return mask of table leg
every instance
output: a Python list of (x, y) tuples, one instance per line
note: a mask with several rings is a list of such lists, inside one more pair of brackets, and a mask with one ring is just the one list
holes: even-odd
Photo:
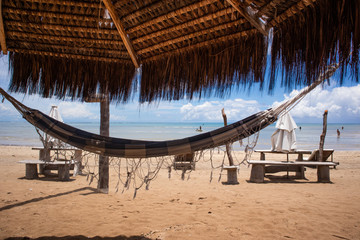
[(58, 174), (59, 180), (65, 181), (69, 180), (69, 172), (70, 166), (69, 164), (65, 164), (63, 165), (59, 165), (58, 168)]
[(38, 175), (37, 164), (26, 164), (26, 173), (25, 178), (30, 179), (34, 179), (38, 178)]
[(226, 169), (227, 171), (227, 182), (225, 183), (230, 184), (239, 184), (238, 180), (237, 179), (237, 168), (230, 168)]
[(260, 183), (264, 182), (265, 168), (264, 164), (253, 164), (252, 166), (250, 180), (251, 182)]
[(82, 174), (82, 150), (75, 150), (75, 154), (74, 159), (75, 164), (74, 169), (73, 176), (75, 176), (79, 174)]
[(330, 173), (329, 166), (320, 166), (320, 164), (317, 168), (318, 182), (329, 183), (330, 181)]

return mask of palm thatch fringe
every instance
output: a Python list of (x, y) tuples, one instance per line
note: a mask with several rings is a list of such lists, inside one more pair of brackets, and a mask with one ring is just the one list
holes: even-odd
[(282, 85), (290, 89), (295, 86), (308, 85), (316, 79), (320, 72), (324, 70), (326, 65), (339, 61), (341, 62), (340, 83), (342, 83), (348, 64), (351, 68), (353, 80), (359, 81), (359, 64), (360, 34), (360, 1), (347, 0), (337, 1), (320, 0), (316, 2), (314, 6), (309, 7), (303, 12), (287, 19), (274, 27), (274, 32), (271, 53), (271, 75), (270, 79), (269, 90), (273, 89), (277, 73), (281, 72), (282, 81)]
[[(140, 102), (149, 102), (157, 100), (176, 100), (186, 97), (190, 99), (212, 95), (224, 97), (235, 87), (249, 87), (259, 81), (261, 89), (266, 88), (271, 92), (274, 88), (278, 74), (282, 79), (282, 84), (289, 89), (311, 84), (330, 63), (341, 62), (340, 81), (341, 84), (348, 68), (352, 71), (351, 79), (359, 82), (360, 18), (360, 0), (341, 0), (335, 1), (325, 0), (257, 1), (267, 20), (267, 25), (273, 27), (269, 86), (264, 84), (264, 77), (267, 65), (267, 53), (268, 39), (232, 12), (226, 13), (228, 6), (218, 1), (183, 1), (178, 7), (173, 2), (149, 1), (144, 5), (139, 2), (138, 9), (128, 9), (131, 3), (115, 4), (124, 12), (121, 16), (132, 21), (125, 21), (125, 26), (131, 40), (137, 42), (134, 46), (140, 62), (142, 74), (140, 81)], [(56, 96), (60, 98), (67, 96), (82, 100), (95, 93), (110, 92), (110, 100), (123, 102), (128, 100), (137, 83), (134, 79), (135, 69), (123, 48), (116, 31), (110, 27), (104, 28), (87, 28), (88, 21), (82, 21), (78, 15), (76, 21), (67, 28), (69, 13), (61, 7), (54, 15), (39, 16), (49, 7), (30, 0), (22, 7), (22, 1), (5, 1), (6, 30), (10, 33), (7, 38), (12, 76), (9, 90), (26, 93), (39, 93), (44, 97)], [(39, 11), (35, 20), (27, 17), (28, 4)], [(98, 14), (96, 9), (89, 11), (89, 15), (94, 21)], [(147, 5), (159, 10), (153, 11), (149, 16)], [(209, 17), (221, 12), (221, 17)], [(76, 44), (76, 39), (81, 39), (80, 44)], [(45, 36), (40, 41), (36, 39)], [(95, 37), (91, 34), (100, 34)]]
[(39, 55), (34, 55), (10, 52), (9, 58), (11, 75), (12, 76), (9, 88), (10, 91), (32, 94), (38, 93), (45, 97), (50, 97), (54, 96), (61, 98), (69, 97), (83, 100), (97, 93), (109, 92), (109, 98), (114, 101), (125, 102), (129, 99), (137, 81), (134, 80), (135, 68), (131, 62), (128, 64), (112, 62), (107, 62), (87, 60), (70, 59)]
[(251, 86), (252, 83), (257, 82), (263, 83), (266, 63), (266, 59), (267, 41), (262, 34), (258, 33), (240, 38), (231, 40), (225, 43), (197, 48), (186, 51), (178, 52), (171, 55), (153, 60), (144, 61), (142, 67), (140, 97), (140, 102), (149, 102), (160, 99), (167, 100), (177, 100), (186, 97), (190, 99), (196, 96), (200, 98), (204, 96), (208, 96), (212, 94), (222, 97), (229, 93), (234, 86)]

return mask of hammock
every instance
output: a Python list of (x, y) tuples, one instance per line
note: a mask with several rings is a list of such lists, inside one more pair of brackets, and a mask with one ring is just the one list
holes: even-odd
[(87, 151), (107, 156), (131, 158), (138, 158), (157, 157), (169, 155), (179, 155), (216, 147), (231, 143), (248, 137), (275, 122), (280, 115), (288, 111), (290, 106), (293, 106), (300, 101), (303, 97), (326, 79), (333, 75), (339, 65), (337, 64), (328, 67), (324, 74), (320, 75), (317, 81), (307, 87), (296, 96), (277, 107), (262, 111), (237, 122), (215, 130), (190, 137), (176, 140), (160, 141), (147, 141), (117, 138), (108, 137), (102, 136), (81, 130), (56, 120), (35, 109), (32, 109), (22, 104), (0, 88), (0, 92), (22, 115), (26, 120), (37, 128), (49, 135), (73, 146)]

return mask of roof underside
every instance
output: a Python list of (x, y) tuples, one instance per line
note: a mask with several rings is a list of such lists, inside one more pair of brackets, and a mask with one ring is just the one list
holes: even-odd
[[(9, 52), (12, 74), (10, 89), (18, 92), (39, 93), (46, 97), (54, 95), (61, 98), (67, 96), (84, 99), (97, 92), (109, 92), (112, 100), (127, 101), (134, 89), (139, 89), (141, 102), (159, 99), (176, 100), (186, 96), (190, 98), (213, 94), (223, 96), (235, 86), (250, 86), (256, 82), (260, 82), (260, 86), (272, 91), (277, 71), (283, 76), (283, 82), (287, 87), (310, 84), (327, 64), (344, 59), (344, 68), (350, 64), (358, 77), (360, 34), (360, 1), (346, 0), (337, 1), (319, 0), (202, 0), (161, 1), (147, 0), (142, 1), (112, 0), (0, 0), (1, 5), (0, 40), (3, 53)], [(263, 85), (267, 61), (271, 61), (271, 75), (267, 86)], [(272, 34), (271, 57), (267, 57), (268, 42)], [(351, 58), (346, 57), (354, 50)], [(135, 73), (140, 66), (140, 74)]]

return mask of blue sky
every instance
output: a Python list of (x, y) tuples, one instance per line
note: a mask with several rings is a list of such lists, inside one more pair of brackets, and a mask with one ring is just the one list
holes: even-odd
[[(295, 90), (288, 92), (277, 83), (276, 88), (272, 95), (268, 95), (265, 89), (262, 93), (256, 85), (249, 91), (244, 89), (234, 90), (230, 95), (223, 99), (212, 97), (199, 100), (182, 100), (169, 102), (165, 101), (149, 104), (140, 105), (135, 96), (134, 100), (126, 104), (112, 104), (110, 110), (110, 117), (111, 121), (116, 122), (122, 121), (127, 122), (222, 122), (221, 109), (224, 108), (230, 123), (246, 117), (254, 113), (268, 108), (296, 94), (300, 89)], [(326, 85), (318, 87), (309, 94), (290, 112), (297, 123), (318, 123), (322, 122), (322, 115), (325, 109), (329, 111), (328, 118), (328, 123), (360, 123), (360, 84), (346, 79), (342, 87), (336, 83), (336, 74), (330, 81), (330, 85)], [(61, 114), (65, 122), (94, 122), (99, 121), (99, 116), (100, 108), (99, 103), (88, 103), (65, 101), (61, 101), (55, 98), (47, 99), (42, 98), (37, 95), (12, 94), (12, 95), (27, 106), (38, 109), (46, 113), (50, 111), (52, 105), (58, 105)], [(20, 115), (11, 105), (8, 101), (0, 102), (0, 121), (24, 121)], [(8, 57), (4, 56), (0, 58), (0, 87), (7, 90), (10, 79), (8, 72)]]

